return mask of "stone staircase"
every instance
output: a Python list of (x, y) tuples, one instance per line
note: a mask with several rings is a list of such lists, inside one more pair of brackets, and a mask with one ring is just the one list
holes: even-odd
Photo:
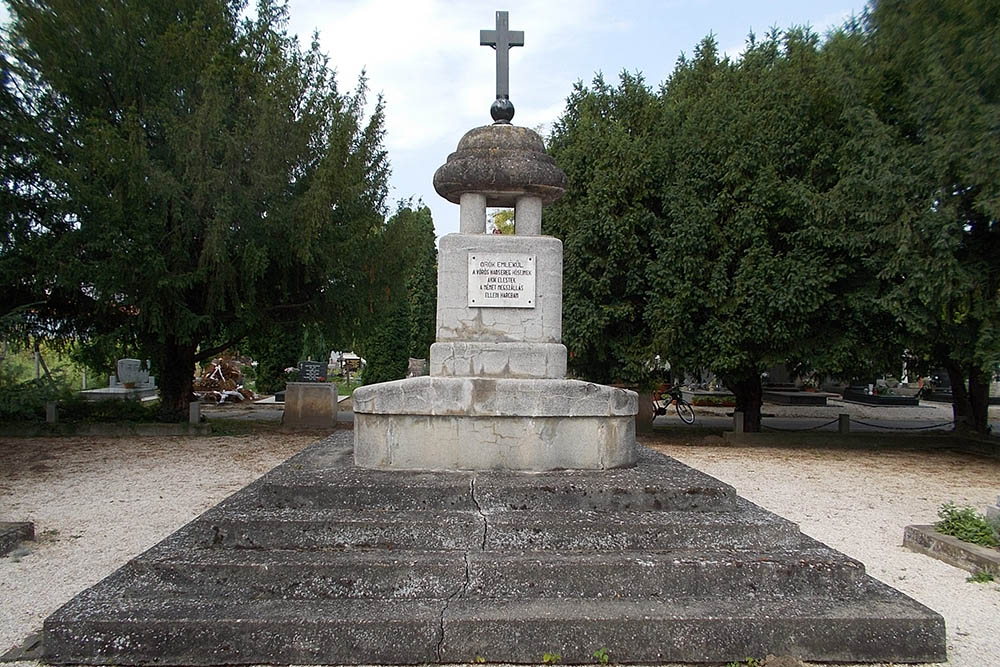
[(931, 662), (945, 660), (945, 626), (940, 615), (865, 575), (863, 565), (799, 533), (797, 526), (738, 497), (732, 487), (666, 457), (643, 450), (637, 467), (601, 472), (514, 473), (510, 472), (429, 473), (368, 470), (353, 466), (351, 433), (343, 430), (309, 448), (229, 498), (63, 606), (44, 623), (44, 655), (48, 662), (106, 664), (399, 664), (489, 662), (540, 663), (545, 652), (561, 654), (563, 663), (595, 663), (594, 652), (604, 648), (614, 663), (723, 662), (774, 653), (821, 661)]

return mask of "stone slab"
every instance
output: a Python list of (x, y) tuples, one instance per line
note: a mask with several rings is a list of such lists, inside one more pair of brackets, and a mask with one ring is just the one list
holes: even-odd
[(459, 416), (486, 417), (633, 417), (638, 409), (638, 395), (628, 390), (576, 380), (554, 379), (549, 380), (423, 376), (359, 387), (353, 392), (353, 407), (355, 414)]
[(140, 400), (157, 396), (159, 391), (155, 386), (151, 387), (140, 387), (128, 388), (120, 385), (118, 386), (78, 391), (78, 396), (83, 399), (89, 401), (114, 400)]
[(242, 549), (443, 549), (462, 550), (480, 548), (485, 524), (480, 514), (471, 512), (396, 512), (389, 514), (381, 512), (358, 512), (347, 510), (296, 510), (268, 508), (244, 513), (233, 511), (208, 512), (195, 521), (202, 546)]
[(492, 417), (372, 414), (355, 413), (355, 462), (362, 467), (404, 470), (483, 470), (496, 469), (534, 471), (573, 469), (600, 470), (632, 465), (635, 461), (635, 419), (631, 417)]
[(510, 602), (454, 600), (444, 613), (444, 640), (441, 647), (441, 661), (454, 663), (471, 662), (478, 655), (491, 662), (539, 663), (544, 652), (560, 653), (563, 663), (594, 663), (593, 651), (604, 647), (615, 664), (658, 664), (678, 662), (710, 662), (716, 664), (772, 653), (804, 656), (811, 661), (858, 662), (858, 647), (864, 647), (865, 662), (937, 662), (946, 660), (943, 618), (893, 590), (873, 583), (864, 601), (805, 598), (776, 599), (765, 602), (733, 601), (724, 607), (698, 599), (640, 600), (622, 599), (536, 600)]
[(308, 428), (335, 428), (337, 416), (337, 388), (335, 384), (322, 382), (293, 382), (286, 385), (284, 410), (282, 420), (283, 425), (291, 427)]
[(761, 393), (763, 401), (777, 404), (790, 405), (827, 406), (827, 395), (823, 393), (799, 391), (787, 391), (765, 390)]
[(933, 525), (911, 525), (904, 528), (903, 546), (915, 551), (932, 557), (972, 573), (985, 572), (1000, 578), (1000, 550), (964, 542), (955, 537), (938, 532)]
[(0, 521), (0, 556), (3, 556), (11, 552), (17, 545), (21, 541), (34, 539), (34, 524), (31, 522), (6, 522)]
[(685, 511), (604, 513), (583, 511), (507, 512), (487, 514), (484, 549), (495, 551), (651, 551), (701, 549), (709, 551), (793, 548), (799, 545), (800, 536), (797, 526), (740, 498), (736, 512), (689, 512)]
[[(554, 237), (471, 234), (447, 234), (439, 240), (439, 263), (437, 293), (437, 342), (468, 341), (551, 343), (561, 343), (562, 289), (562, 242)], [(527, 254), (535, 256), (535, 308), (481, 308), (468, 306), (468, 279), (470, 255), (476, 253), (522, 255)]]
[(884, 407), (911, 407), (919, 405), (919, 398), (915, 396), (885, 395), (872, 395), (845, 391), (842, 396), (842, 400), (846, 402), (874, 405)]
[(608, 512), (631, 511), (731, 511), (736, 509), (736, 492), (731, 486), (686, 466), (672, 464), (677, 462), (670, 458), (668, 465), (660, 467), (645, 465), (601, 471), (565, 471), (541, 473), (530, 475), (508, 472), (486, 471), (476, 474), (474, 488), (476, 505), (485, 513), (521, 510), (546, 511), (585, 511)]
[(79, 596), (44, 621), (44, 660), (49, 663), (205, 665), (228, 664), (409, 664), (437, 661), (437, 647), (441, 638), (441, 601), (411, 600), (293, 600), (271, 599), (244, 601), (234, 605), (224, 599), (148, 598), (113, 597), (108, 590), (101, 596)]
[(834, 590), (839, 597), (862, 596), (865, 569), (862, 564), (806, 538), (801, 548), (754, 552), (685, 550), (675, 551), (570, 553), (506, 552), (489, 551), (468, 554), (469, 582), (462, 595), (463, 599), (515, 600), (527, 594), (537, 598), (596, 599), (636, 598), (673, 599), (680, 597), (750, 601), (775, 595), (828, 597)]
[(556, 343), (453, 342), (432, 343), (430, 355), (430, 375), (440, 377), (473, 377), (559, 379), (565, 378), (567, 367), (567, 351), (564, 345)]
[(398, 550), (388, 553), (382, 550), (304, 551), (286, 549), (262, 550), (237, 550), (193, 548), (178, 554), (175, 549), (154, 549), (131, 561), (126, 587), (121, 594), (130, 597), (195, 595), (245, 600), (273, 598), (307, 600), (338, 599), (446, 599), (458, 593), (466, 584), (466, 562), (461, 551), (432, 551)]

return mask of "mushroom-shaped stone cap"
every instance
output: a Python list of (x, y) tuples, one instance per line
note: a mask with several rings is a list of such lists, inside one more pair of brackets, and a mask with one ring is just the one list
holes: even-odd
[(556, 165), (553, 159), (544, 152), (544, 144), (538, 134), (529, 129), (508, 124), (496, 124), (473, 129), (466, 133), (458, 144), (458, 148), (436, 172), (433, 179), (435, 189), (441, 196), (454, 203), (459, 203), (462, 194), (469, 193), (485, 194), (489, 207), (512, 207), (520, 196), (529, 195), (540, 197), (544, 205), (550, 203), (562, 196), (567, 186), (567, 177)]

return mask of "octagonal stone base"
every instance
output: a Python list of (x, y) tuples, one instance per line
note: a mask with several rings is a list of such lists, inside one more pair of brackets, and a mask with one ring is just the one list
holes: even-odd
[(532, 471), (567, 469), (597, 470), (634, 465), (636, 458), (634, 415), (637, 411), (637, 395), (631, 391), (573, 380), (551, 380), (421, 377), (363, 387), (354, 391), (355, 433), (355, 463), (362, 467), (386, 469), (467, 470), (498, 469)]

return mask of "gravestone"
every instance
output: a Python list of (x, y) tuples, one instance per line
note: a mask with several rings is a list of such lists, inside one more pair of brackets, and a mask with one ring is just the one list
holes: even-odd
[(299, 382), (327, 382), (327, 365), (317, 361), (308, 360), (299, 362)]
[(82, 398), (89, 401), (93, 401), (113, 399), (125, 399), (138, 400), (156, 396), (157, 392), (155, 377), (149, 374), (149, 360), (144, 366), (141, 360), (137, 359), (123, 358), (116, 361), (116, 373), (109, 376), (109, 386), (105, 388), (83, 390), (77, 393)]
[[(50, 663), (151, 664), (434, 664), (479, 662), (536, 664), (545, 653), (559, 653), (564, 663), (592, 664), (599, 648), (616, 664), (723, 663), (774, 653), (832, 662), (934, 662), (946, 659), (943, 618), (864, 573), (864, 565), (800, 533), (796, 525), (740, 498), (730, 485), (634, 444), (635, 393), (565, 379), (566, 350), (561, 344), (561, 242), (539, 234), (541, 207), (566, 186), (534, 133), (509, 125), (514, 109), (498, 84), (496, 125), (469, 132), (434, 181), (440, 192), (460, 203), (461, 232), (441, 238), (437, 341), (431, 351), (431, 376), (356, 389), (356, 432), (337, 431), (231, 496), (54, 613), (45, 622), (44, 656)], [(517, 205), (513, 238), (484, 235), (487, 201)], [(523, 35), (509, 35), (506, 12), (498, 12), (497, 29), (481, 39), (504, 49), (523, 41)]]

